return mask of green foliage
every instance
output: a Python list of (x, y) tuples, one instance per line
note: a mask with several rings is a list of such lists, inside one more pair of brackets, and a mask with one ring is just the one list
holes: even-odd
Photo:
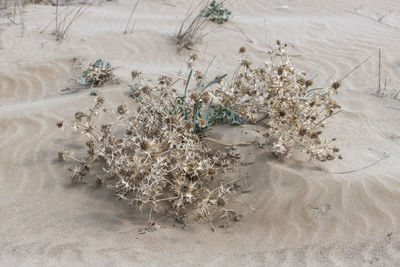
[(93, 96), (97, 96), (99, 92), (97, 91), (99, 90), (94, 90), (90, 92), (90, 95)]
[[(219, 103), (213, 103), (213, 95), (210, 91), (206, 90), (213, 85), (222, 81), (227, 75), (227, 74), (217, 77), (212, 81), (203, 86), (205, 83), (205, 74), (199, 83), (199, 85), (188, 91), (189, 84), (193, 74), (193, 69), (191, 69), (189, 73), (186, 81), (184, 93), (177, 95), (168, 101), (165, 109), (170, 115), (177, 114), (181, 115), (185, 120), (193, 122), (193, 133), (201, 133), (204, 129), (211, 128), (215, 125), (222, 124), (229, 124), (227, 123), (238, 125), (244, 123), (244, 121), (237, 112), (233, 108), (225, 107)], [(140, 84), (136, 83), (130, 86), (130, 97), (134, 98), (140, 103), (146, 105), (152, 105), (140, 92), (141, 90)], [(212, 60), (204, 73), (207, 73), (208, 69), (212, 63)]]
[(210, 4), (208, 8), (204, 10), (202, 16), (207, 17), (212, 21), (219, 24), (222, 24), (228, 21), (232, 13), (228, 9), (224, 8), (223, 3), (224, 2), (218, 3), (214, 0), (210, 3)]

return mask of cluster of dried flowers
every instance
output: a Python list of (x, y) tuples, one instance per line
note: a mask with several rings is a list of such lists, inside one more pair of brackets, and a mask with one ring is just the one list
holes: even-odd
[[(278, 42), (276, 46), (270, 53), (270, 57), (264, 65), (256, 67), (247, 59), (245, 47), (240, 49), (241, 59), (238, 67), (230, 82), (224, 80), (226, 75), (217, 76), (211, 81), (206, 81), (207, 69), (204, 73), (193, 68), (198, 55), (192, 53), (188, 61), (188, 70), (175, 80), (167, 76), (161, 76), (156, 85), (148, 85), (137, 70), (131, 73), (135, 83), (131, 88), (131, 95), (136, 101), (138, 106), (136, 112), (130, 113), (125, 105), (119, 105), (115, 112), (103, 108), (104, 98), (98, 98), (95, 106), (86, 112), (77, 112), (71, 126), (74, 131), (79, 131), (87, 137), (87, 155), (79, 159), (66, 152), (59, 152), (59, 158), (65, 160), (73, 160), (79, 163), (73, 170), (72, 177), (73, 182), (82, 182), (96, 163), (103, 163), (104, 177), (99, 177), (97, 181), (100, 185), (109, 177), (117, 178), (116, 182), (110, 186), (118, 198), (127, 200), (130, 204), (141, 208), (148, 207), (151, 216), (152, 212), (168, 212), (174, 214), (180, 220), (189, 215), (212, 222), (217, 214), (227, 218), (238, 218), (236, 212), (227, 207), (228, 194), (234, 192), (238, 187), (239, 177), (232, 178), (229, 174), (239, 156), (234, 150), (228, 148), (224, 151), (210, 149), (202, 140), (202, 131), (219, 123), (230, 123), (235, 124), (246, 123), (257, 124), (264, 121), (265, 136), (271, 137), (273, 154), (280, 158), (288, 157), (295, 148), (302, 147), (313, 158), (321, 161), (334, 159), (339, 151), (330, 141), (321, 141), (321, 128), (323, 121), (333, 115), (339, 106), (332, 97), (340, 86), (340, 82), (334, 82), (331, 86), (324, 88), (312, 88), (313, 81), (308, 79), (305, 73), (296, 71), (286, 50), (286, 46)], [(98, 115), (101, 111), (112, 116), (110, 123), (98, 123)], [(58, 126), (64, 126), (61, 121)]]
[[(59, 158), (63, 160), (73, 160), (79, 164), (72, 169), (72, 180), (77, 183), (84, 182), (84, 178), (94, 167), (98, 163), (103, 164), (104, 177), (97, 177), (97, 183), (101, 184), (105, 181), (113, 178), (118, 180), (113, 184), (109, 185), (119, 199), (127, 200), (131, 204), (141, 209), (148, 208), (150, 222), (152, 212), (169, 212), (181, 221), (185, 217), (192, 214), (194, 218), (212, 221), (216, 216), (237, 219), (236, 212), (227, 208), (227, 195), (235, 191), (238, 185), (237, 180), (225, 180), (229, 171), (234, 165), (236, 156), (233, 150), (219, 151), (211, 150), (200, 140), (199, 136), (193, 133), (193, 123), (183, 118), (180, 114), (168, 112), (163, 105), (163, 95), (158, 95), (152, 102), (140, 103), (135, 114), (131, 114), (125, 105), (119, 105), (115, 111), (109, 111), (103, 107), (104, 98), (98, 97), (95, 106), (86, 112), (77, 112), (71, 125), (74, 131), (79, 131), (89, 139), (86, 143), (88, 153), (83, 157), (78, 159), (66, 151), (59, 152)], [(102, 124), (98, 127), (97, 117), (102, 111), (113, 117), (110, 124)], [(63, 128), (63, 123), (59, 122), (58, 126)], [(168, 80), (160, 80), (161, 85)]]
[[(279, 158), (286, 158), (291, 156), (291, 151), (301, 147), (310, 157), (321, 161), (332, 160), (337, 157), (341, 159), (338, 148), (333, 145), (335, 138), (328, 140), (322, 140), (321, 135), (325, 120), (335, 114), (340, 107), (333, 97), (341, 85), (340, 82), (335, 82), (326, 87), (313, 87), (313, 79), (308, 79), (306, 73), (297, 71), (287, 51), (287, 45), (278, 42), (269, 53), (269, 58), (262, 66), (254, 66), (247, 56), (245, 47), (240, 48), (241, 60), (230, 82), (224, 79), (227, 75), (218, 76), (210, 82), (206, 82), (207, 69), (204, 73), (192, 68), (197, 56), (193, 53), (187, 63), (189, 73), (186, 80), (181, 73), (178, 80), (173, 83), (171, 78), (163, 76), (159, 80), (161, 87), (149, 87), (142, 82), (132, 87), (131, 96), (136, 97), (140, 101), (145, 102), (152, 98), (151, 94), (140, 94), (150, 90), (163, 91), (162, 104), (174, 113), (179, 113), (187, 120), (191, 120), (194, 125), (193, 131), (197, 133), (218, 123), (226, 123), (239, 124), (243, 123), (256, 124), (263, 122), (265, 131), (264, 135), (270, 138), (273, 145), (272, 150), (274, 155)], [(175, 88), (175, 83), (180, 80), (184, 80), (184, 93), (180, 94)], [(193, 89), (187, 90), (192, 79), (195, 83)]]
[(223, 106), (234, 110), (239, 114), (249, 123), (256, 124), (262, 121), (266, 121), (265, 135), (274, 139), (272, 151), (279, 158), (285, 158), (290, 156), (291, 151), (298, 147), (303, 148), (312, 158), (322, 161), (334, 159), (340, 150), (331, 144), (335, 139), (321, 141), (323, 121), (335, 114), (335, 110), (341, 108), (333, 98), (341, 84), (337, 82), (332, 83), (329, 87), (312, 87), (313, 81), (307, 78), (306, 73), (297, 71), (287, 51), (287, 45), (281, 44), (279, 40), (275, 47), (270, 51), (268, 60), (261, 66), (255, 66), (247, 59), (245, 47), (240, 49), (241, 59), (238, 67), (234, 75), (233, 84), (222, 82), (215, 93), (219, 98)]

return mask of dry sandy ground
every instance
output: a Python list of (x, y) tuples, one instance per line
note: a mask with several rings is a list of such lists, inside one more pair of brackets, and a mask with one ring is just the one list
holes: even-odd
[[(232, 73), (236, 65), (238, 48), (244, 44), (255, 61), (262, 62), (266, 46), (280, 39), (295, 45), (292, 49), (298, 68), (319, 73), (314, 84), (322, 84), (329, 78), (337, 80), (368, 56), (373, 56), (346, 80), (337, 98), (344, 110), (328, 122), (327, 135), (336, 137), (345, 160), (319, 164), (298, 158), (283, 163), (272, 160), (267, 149), (261, 150), (256, 145), (241, 148), (244, 165), (240, 172), (248, 176), (249, 192), (240, 196), (239, 200), (251, 207), (242, 209), (243, 220), (228, 227), (211, 231), (209, 225), (188, 222), (184, 230), (165, 219), (157, 232), (138, 234), (146, 218), (121, 202), (114, 201), (111, 191), (90, 186), (72, 186), (68, 177), (68, 166), (56, 160), (56, 152), (62, 148), (80, 148), (72, 142), (80, 140), (56, 129), (55, 122), (60, 119), (71, 119), (76, 111), (92, 105), (94, 99), (86, 89), (66, 96), (59, 93), (71, 82), (73, 57), (83, 57), (85, 65), (98, 58), (105, 58), (118, 68), (116, 74), (121, 78), (122, 84), (103, 87), (98, 90), (111, 103), (130, 103), (127, 85), (130, 81), (130, 71), (136, 69), (153, 78), (159, 74), (174, 74), (185, 67), (186, 53), (178, 54), (170, 37), (177, 31), (189, 1), (183, 0), (148, 0), (140, 3), (135, 15), (136, 25), (133, 34), (121, 34), (133, 3), (121, 0), (93, 6), (72, 28), (67, 40), (60, 45), (55, 42), (51, 27), (43, 34), (38, 33), (53, 19), (54, 8), (49, 6), (27, 6), (23, 14), (24, 27), (12, 24), (2, 17), (0, 28), (0, 266), (121, 266), (144, 265), (219, 266), (400, 266), (400, 102), (392, 97), (400, 85), (400, 5), (398, 0), (365, 1), (359, 0), (291, 0), (272, 0), (230, 1), (226, 4), (233, 12), (234, 18), (222, 28), (207, 36), (197, 47), (202, 67), (216, 54), (213, 73)], [(223, 127), (214, 130), (211, 134), (228, 142), (254, 139), (252, 129), (243, 127), (230, 131)], [(383, 77), (388, 80), (384, 97), (376, 97), (379, 47), (383, 52)], [(373, 166), (355, 172), (339, 174), (369, 165), (384, 158)], [(379, 23), (380, 13), (387, 14)]]

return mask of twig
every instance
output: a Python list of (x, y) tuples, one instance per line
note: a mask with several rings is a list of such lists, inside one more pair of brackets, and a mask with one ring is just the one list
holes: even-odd
[(346, 78), (353, 72), (357, 69), (367, 61), (370, 60), (368, 59), (372, 57), (370, 56), (364, 60), (354, 68), (350, 71), (339, 81), (340, 83)]
[(376, 22), (381, 23), (381, 24), (389, 27), (392, 28), (399, 30), (400, 28), (396, 26), (389, 24), (383, 22), (382, 20), (378, 21), (378, 20), (371, 17), (367, 15), (365, 15), (361, 13), (359, 13), (355, 11), (347, 10), (342, 10), (345, 12), (361, 16), (362, 17), (364, 17)]
[(379, 47), (379, 58), (378, 73), (379, 71), (378, 76), (378, 87), (377, 94), (380, 95), (381, 87), (380, 89), (381, 81), (381, 50)]
[(123, 34), (127, 34), (128, 32), (128, 28), (131, 21), (134, 13), (138, 5), (140, 0), (137, 0), (132, 10), (131, 11), (130, 15), (128, 20), (124, 31)]
[(397, 97), (400, 93), (400, 88), (396, 94), (395, 93), (394, 99), (397, 99)]
[(333, 75), (333, 73), (332, 73), (325, 82), (322, 86), (323, 87), (327, 86), (326, 85), (332, 77)]
[(6, 16), (10, 21), (11, 22), (15, 25), (17, 25), (19, 24), (15, 22), (11, 17), (7, 16)]
[(395, 11), (393, 10), (390, 11), (385, 14), (381, 15), (382, 16), (378, 18), (377, 21), (380, 22), (387, 16), (393, 13)]
[(332, 117), (332, 116), (337, 114), (343, 111), (344, 110), (340, 110), (338, 111), (334, 113), (333, 113), (325, 118), (319, 121), (313, 128), (314, 129), (324, 121), (329, 118)]
[(385, 153), (384, 157), (383, 157), (372, 163), (366, 166), (356, 169), (350, 171), (336, 172), (333, 173), (337, 174), (344, 174), (356, 172), (361, 170), (366, 169), (374, 165), (387, 158), (388, 157), (390, 156), (386, 154)]
[(256, 140), (255, 140), (251, 142), (244, 142), (233, 144), (235, 143), (227, 143), (213, 138), (205, 137), (203, 139), (212, 141), (226, 146), (241, 146), (250, 145), (256, 142)]

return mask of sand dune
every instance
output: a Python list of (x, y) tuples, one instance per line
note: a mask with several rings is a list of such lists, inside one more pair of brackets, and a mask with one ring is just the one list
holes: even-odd
[[(207, 36), (197, 47), (200, 58), (199, 64), (205, 66), (213, 56), (217, 56), (210, 74), (233, 73), (237, 59), (237, 51), (240, 46), (246, 46), (252, 59), (262, 63), (266, 46), (278, 39), (289, 42), (297, 65), (306, 71), (318, 73), (316, 84), (341, 78), (365, 58), (372, 57), (344, 81), (344, 85), (337, 97), (344, 111), (328, 122), (326, 134), (337, 138), (344, 160), (325, 163), (308, 162), (302, 155), (286, 162), (277, 162), (271, 158), (268, 148), (261, 149), (254, 145), (240, 148), (243, 163), (241, 173), (248, 176), (248, 192), (239, 196), (237, 207), (243, 216), (242, 221), (212, 232), (208, 224), (187, 223), (187, 227), (172, 226), (173, 222), (165, 220), (160, 230), (142, 235), (138, 234), (146, 219), (144, 215), (115, 200), (109, 190), (92, 186), (74, 186), (70, 183), (68, 165), (57, 160), (56, 152), (64, 147), (80, 150), (79, 139), (66, 131), (61, 133), (55, 127), (56, 120), (72, 118), (74, 112), (92, 105), (94, 99), (86, 89), (68, 95), (59, 92), (71, 84), (73, 57), (81, 57), (84, 65), (98, 58), (104, 58), (113, 64), (120, 79), (120, 85), (111, 85), (98, 89), (110, 104), (133, 103), (127, 96), (131, 70), (140, 70), (150, 80), (161, 74), (174, 74), (184, 67), (188, 52), (178, 53), (170, 37), (177, 31), (189, 3), (182, 0), (154, 0), (141, 2), (135, 14), (136, 25), (133, 34), (122, 35), (132, 2), (120, 0), (95, 5), (73, 26), (67, 40), (60, 44), (55, 43), (51, 27), (43, 34), (39, 33), (53, 17), (54, 7), (38, 5), (27, 6), (23, 15), (25, 28), (21, 35), (21, 26), (10, 24), (6, 18), (0, 20), (0, 266), (28, 266), (33, 265), (56, 266), (121, 266), (143, 265), (222, 266), (242, 265), (255, 266), (400, 266), (400, 103), (392, 97), (400, 83), (400, 6), (395, 0), (375, 1), (263, 1), (226, 1), (234, 15), (232, 21)], [(252, 141), (258, 134), (248, 125), (230, 131), (218, 126), (209, 134), (229, 142)], [(376, 97), (379, 47), (383, 51), (384, 77), (387, 81), (384, 97)], [(392, 11), (388, 16), (378, 22), (379, 15)]]

